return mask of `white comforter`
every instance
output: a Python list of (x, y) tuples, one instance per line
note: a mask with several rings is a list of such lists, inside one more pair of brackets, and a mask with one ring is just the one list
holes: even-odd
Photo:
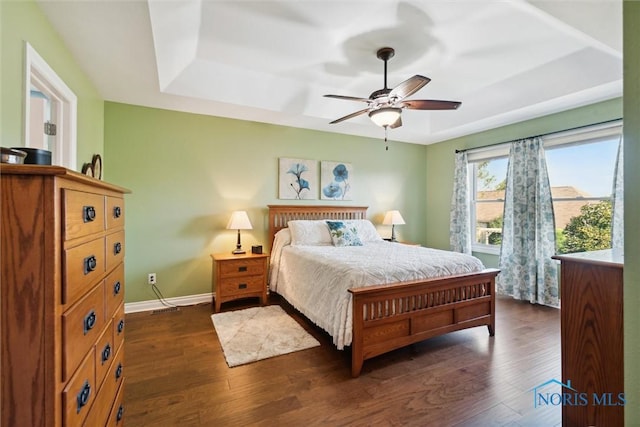
[(472, 256), (458, 253), (382, 241), (368, 243), (364, 246), (345, 247), (323, 246), (292, 246), (275, 238), (271, 259), (270, 289), (281, 295), (308, 318), (331, 335), (336, 346), (339, 350), (351, 344), (352, 336), (352, 296), (346, 289), (363, 286), (412, 280), (430, 277), (437, 277), (481, 271), (484, 267), (480, 260)]

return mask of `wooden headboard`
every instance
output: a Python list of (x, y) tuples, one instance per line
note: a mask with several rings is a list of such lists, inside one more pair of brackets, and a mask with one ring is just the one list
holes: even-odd
[(360, 219), (366, 219), (367, 206), (336, 206), (282, 205), (268, 205), (269, 211), (269, 241), (272, 246), (275, 234), (282, 229), (287, 227), (288, 220), (317, 220), (326, 219), (337, 220)]

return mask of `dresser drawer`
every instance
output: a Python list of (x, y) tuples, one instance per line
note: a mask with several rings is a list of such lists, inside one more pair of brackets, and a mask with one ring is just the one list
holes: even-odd
[(118, 231), (120, 232), (113, 233), (106, 236), (106, 271), (109, 271), (124, 260), (125, 248), (125, 235), (124, 231)]
[(113, 316), (117, 308), (121, 305), (124, 300), (125, 287), (124, 276), (124, 264), (120, 263), (106, 278), (105, 283), (106, 318), (109, 318)]
[(95, 352), (93, 348), (91, 350), (82, 361), (81, 365), (62, 392), (64, 426), (69, 427), (79, 426), (83, 423), (96, 396), (97, 390), (95, 379)]
[(63, 210), (64, 232), (64, 240), (69, 240), (95, 233), (102, 232), (105, 227), (105, 220), (104, 216), (105, 208), (105, 201), (103, 195), (89, 193), (73, 190), (63, 189)]
[(89, 287), (93, 285), (102, 278), (105, 270), (105, 242), (104, 238), (99, 238), (69, 249), (64, 250), (63, 263), (63, 269), (62, 304), (71, 304), (87, 291)]
[[(116, 400), (117, 393), (120, 388), (124, 378), (124, 351), (122, 347), (117, 354), (112, 355), (113, 361), (109, 367), (107, 374), (92, 407), (86, 422), (84, 426), (104, 426)], [(98, 353), (95, 358), (99, 358)]]
[(100, 284), (69, 309), (62, 316), (63, 339), (62, 343), (63, 355), (63, 380), (68, 379), (85, 355), (95, 344), (99, 337), (101, 336), (105, 326), (104, 288)]
[(105, 214), (106, 220), (106, 226), (107, 230), (124, 227), (124, 199), (122, 198), (108, 196), (106, 199), (106, 210)]
[(223, 296), (246, 294), (250, 293), (252, 294), (264, 292), (264, 276), (251, 276), (249, 277), (239, 277), (222, 279), (218, 285), (217, 291)]
[(261, 275), (265, 273), (265, 269), (266, 263), (264, 257), (259, 259), (242, 259), (226, 261), (219, 264), (220, 272), (220, 276), (223, 277), (248, 276), (257, 275)]
[(125, 410), (124, 403), (124, 387), (125, 385), (123, 381), (117, 393), (115, 401), (110, 413), (109, 418), (106, 425), (108, 427), (119, 427), (124, 425), (124, 414)]
[(120, 347), (124, 340), (125, 320), (124, 303), (119, 306), (119, 307), (113, 319), (114, 342), (114, 346), (116, 350)]
[(102, 385), (102, 383), (114, 359), (116, 350), (114, 346), (112, 322), (110, 319), (101, 337), (96, 344), (96, 356), (95, 360), (96, 382), (99, 389)]

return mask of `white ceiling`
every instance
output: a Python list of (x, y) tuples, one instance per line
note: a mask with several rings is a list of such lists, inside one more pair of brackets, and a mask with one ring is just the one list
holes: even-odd
[(417, 73), (431, 78), (431, 82), (409, 99), (439, 99), (461, 101), (463, 105), (456, 111), (402, 111), (403, 126), (389, 131), (389, 139), (421, 144), (427, 144), (612, 98), (622, 96), (622, 0), (543, 1), (447, 0), (399, 1), (395, 0), (339, 1), (150, 0), (146, 1), (40, 0), (40, 6), (105, 100), (348, 134), (382, 138), (385, 132), (365, 115), (330, 126), (329, 121), (367, 107), (357, 102), (324, 98), (323, 93), (365, 97), (383, 86), (383, 62), (375, 57), (378, 48), (392, 46), (397, 52), (388, 64), (388, 87), (393, 87)]

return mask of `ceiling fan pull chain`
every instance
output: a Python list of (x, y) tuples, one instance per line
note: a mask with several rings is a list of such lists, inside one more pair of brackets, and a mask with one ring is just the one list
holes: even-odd
[(385, 133), (385, 139), (386, 151), (388, 151), (388, 145), (387, 136), (388, 126), (386, 126), (384, 127)]

